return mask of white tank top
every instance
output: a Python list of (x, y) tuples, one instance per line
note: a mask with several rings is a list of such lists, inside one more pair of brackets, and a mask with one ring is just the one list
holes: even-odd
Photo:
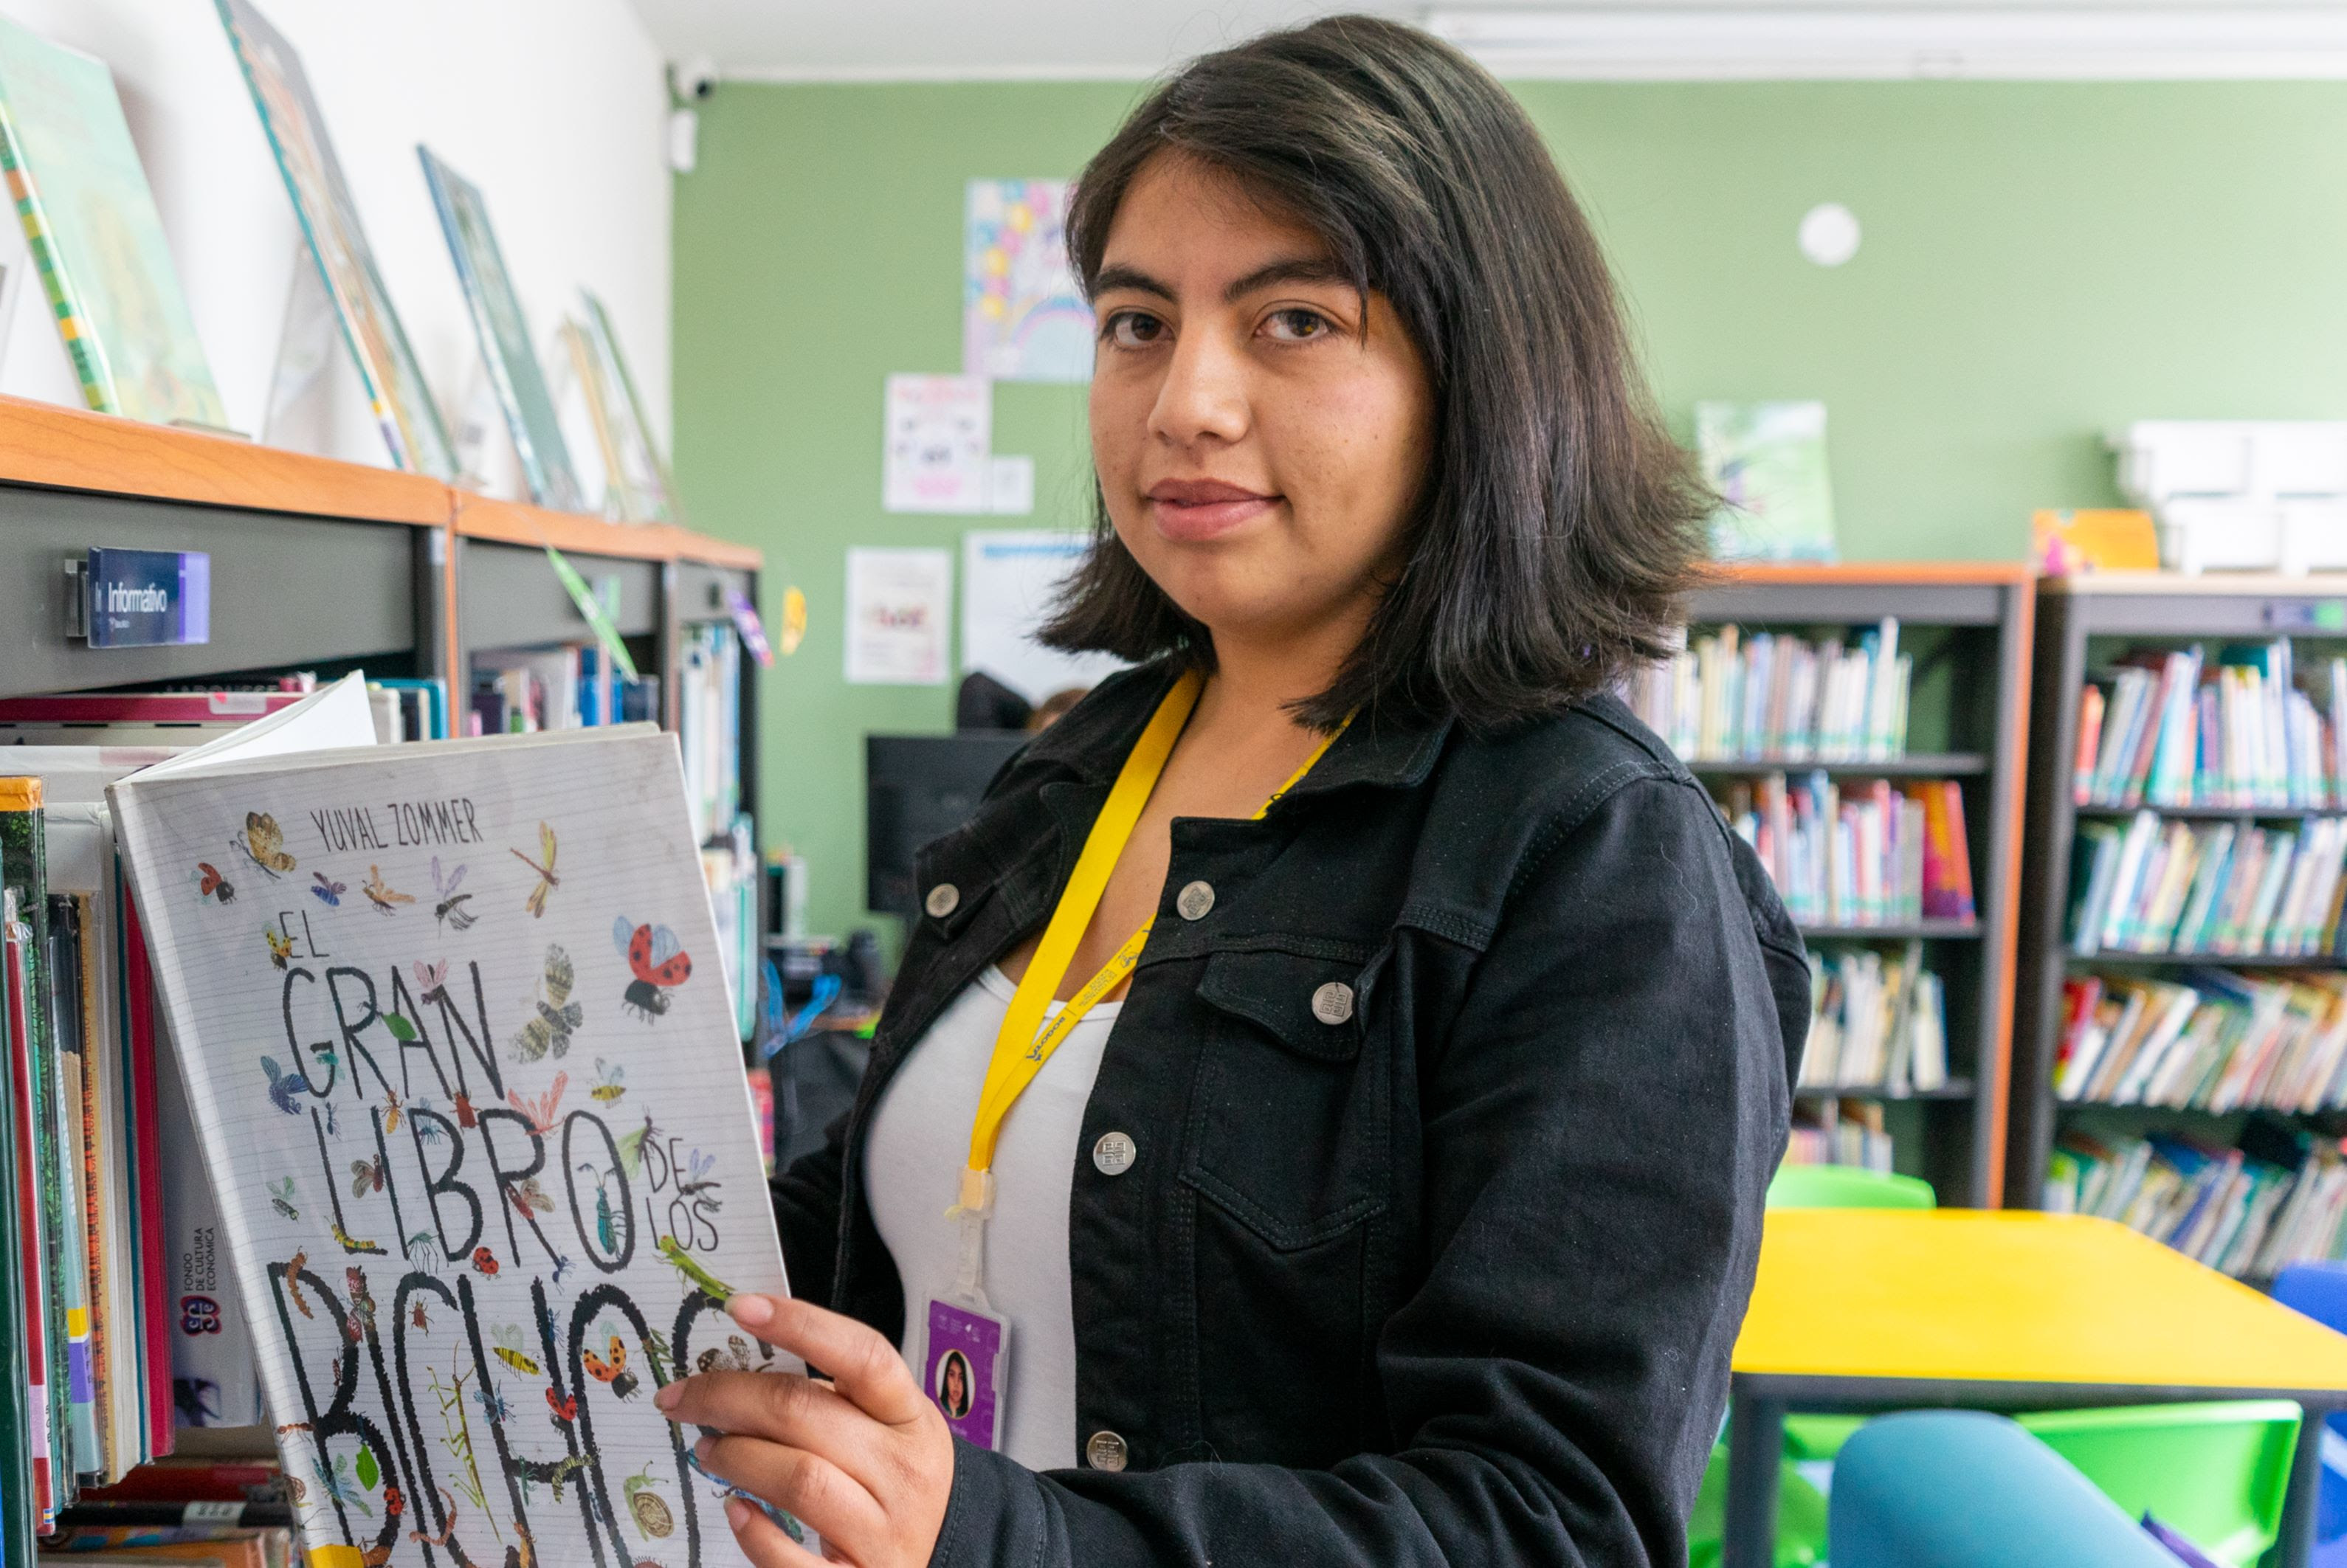
[[(1083, 1116), (1120, 1002), (1098, 1003), (1062, 1042), (1010, 1110), (999, 1136), (994, 1165), (996, 1210), (988, 1225), (986, 1286), (991, 1304), (1011, 1323), (1003, 1446), (1005, 1456), (1032, 1470), (1072, 1469), (1077, 1461), (1075, 1362), (1068, 1218)], [(900, 1273), (907, 1305), (901, 1353), (918, 1377), (928, 1300), (951, 1286), (958, 1260), (958, 1225), (944, 1217), (956, 1198), (985, 1071), (1015, 989), (998, 967), (990, 966), (935, 1021), (892, 1079), (875, 1112), (866, 1156), (866, 1188), (875, 1223)]]

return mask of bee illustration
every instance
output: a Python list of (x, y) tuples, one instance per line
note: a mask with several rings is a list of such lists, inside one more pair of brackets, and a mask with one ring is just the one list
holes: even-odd
[(306, 1249), (299, 1249), (283, 1266), (282, 1276), (288, 1297), (299, 1312), (306, 1318), (314, 1318), (314, 1314), (302, 1290), (299, 1276), (307, 1265)]
[(261, 870), (273, 880), (297, 868), (294, 857), (284, 852), (282, 831), (272, 816), (267, 814), (248, 813), (245, 818), (243, 837), (236, 842), (236, 847)]
[(471, 1255), (471, 1266), (483, 1276), (494, 1276), (499, 1271), (499, 1263), (492, 1250), (487, 1245), (477, 1245)]
[(420, 961), (414, 961), (413, 967), (419, 988), (419, 1000), (422, 1005), (428, 1006), (436, 1001), (445, 1000), (447, 962), (444, 959), (436, 965), (427, 966)]
[(569, 999), (577, 979), (573, 964), (566, 950), (558, 944), (548, 944), (543, 968), (543, 998), (536, 1000), (536, 1016), (528, 1019), (509, 1043), (513, 1060), (525, 1062), (541, 1060), (550, 1052), (558, 1059), (567, 1054), (572, 1032), (580, 1027), (584, 1018), (581, 1005)]
[(598, 1058), (596, 1063), (598, 1077), (589, 1092), (592, 1098), (606, 1104), (616, 1102), (625, 1094), (625, 1071), (622, 1064)]
[(269, 1080), (268, 1094), (272, 1103), (280, 1111), (288, 1114), (300, 1114), (300, 1108), (294, 1097), (306, 1089), (305, 1079), (287, 1071), (271, 1056), (262, 1056), (261, 1064)]
[(363, 885), (362, 890), (379, 913), (389, 917), (396, 912), (395, 906), (415, 903), (414, 896), (397, 892), (385, 884), (378, 866), (370, 865), (368, 879)]
[(288, 1176), (276, 1183), (268, 1184), (272, 1207), (288, 1220), (300, 1221), (300, 1211), (293, 1201), (296, 1190), (293, 1177)]
[(543, 1391), (547, 1402), (558, 1424), (570, 1422), (576, 1419), (577, 1409), (577, 1398), (575, 1394), (558, 1398), (554, 1389), (550, 1386)]
[(526, 1216), (533, 1211), (551, 1214), (555, 1206), (553, 1201), (544, 1191), (538, 1177), (533, 1175), (506, 1185), (508, 1200)]
[(386, 1133), (395, 1132), (402, 1120), (403, 1109), (398, 1092), (385, 1084), (386, 1100), (384, 1126)]
[(338, 1245), (347, 1253), (357, 1255), (387, 1255), (384, 1249), (373, 1240), (352, 1237), (338, 1222), (330, 1222), (331, 1231)]
[(346, 884), (332, 880), (324, 873), (313, 871), (313, 885), (309, 891), (330, 907), (339, 907), (342, 896), (347, 890)]
[(210, 863), (198, 862), (200, 897), (215, 898), (223, 906), (232, 903), (235, 896), (234, 886), (228, 877)]
[(508, 851), (538, 875), (538, 879), (526, 901), (526, 906), (533, 917), (543, 917), (548, 893), (560, 886), (555, 871), (557, 850), (557, 835), (548, 824), (540, 821), (538, 827), (541, 860), (543, 864), (532, 860), (517, 848)]
[(543, 1136), (553, 1130), (561, 1100), (567, 1088), (568, 1071), (556, 1074), (549, 1091), (534, 1101), (525, 1100), (518, 1091), (508, 1091), (507, 1100), (512, 1108), (525, 1118), (532, 1131)]
[(583, 1351), (582, 1363), (590, 1377), (610, 1387), (615, 1396), (623, 1399), (630, 1397), (639, 1385), (634, 1375), (627, 1371), (627, 1352), (622, 1341), (616, 1334), (608, 1337), (609, 1358), (599, 1357), (592, 1351)]
[(493, 1353), (510, 1368), (532, 1377), (542, 1376), (542, 1370), (538, 1361), (527, 1354), (523, 1348), (523, 1334), (519, 1325), (508, 1324), (492, 1327)]
[(476, 923), (477, 917), (464, 907), (474, 896), (457, 891), (467, 872), (467, 866), (460, 865), (444, 877), (440, 860), (436, 855), (431, 861), (436, 903), (436, 923), (445, 923), (460, 933)]
[(382, 1191), (384, 1185), (385, 1173), (383, 1158), (379, 1155), (374, 1158), (351, 1162), (353, 1196), (359, 1197)]
[(671, 989), (683, 984), (692, 973), (692, 962), (675, 934), (667, 926), (633, 925), (623, 916), (615, 920), (612, 931), (615, 946), (627, 960), (633, 978), (623, 993), (623, 1005), (647, 1021), (664, 1014), (671, 1004)]
[(272, 926), (264, 926), (263, 930), (273, 967), (281, 970), (286, 969), (293, 949), (293, 945), (289, 934), (282, 934)]

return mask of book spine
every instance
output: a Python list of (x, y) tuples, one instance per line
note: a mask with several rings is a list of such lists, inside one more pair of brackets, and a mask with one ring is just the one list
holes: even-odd
[(118, 874), (117, 897), (122, 918), (126, 1044), (129, 1056), (129, 1098), (141, 1135), (137, 1138), (137, 1210), (140, 1245), (140, 1293), (144, 1336), (148, 1451), (157, 1458), (171, 1453), (176, 1422), (171, 1374), (171, 1337), (168, 1331), (169, 1287), (157, 1081), (157, 1036), (151, 968), (144, 930), (129, 891)]
[(2077, 723), (2077, 740), (2073, 761), (2072, 787), (2074, 805), (2085, 806), (2093, 804), (2094, 762), (2105, 712), (2106, 698), (2100, 686), (2089, 682), (2082, 690)]
[(48, 919), (46, 901), (46, 825), (39, 779), (0, 779), (0, 885), (15, 893), (19, 919), (30, 933), (26, 956), (26, 1040), (36, 1095), (21, 1124), (29, 1126), (36, 1177), (33, 1195), (41, 1222), (35, 1233), (41, 1251), (44, 1294), (37, 1306), (49, 1332), (43, 1337), (50, 1363), (45, 1370), (47, 1434), (59, 1442), (70, 1429), (63, 1334), (67, 1315), (64, 1275), (68, 1261), (64, 1132), (56, 1096), (48, 1090), (58, 1081), (53, 1005), (47, 984)]
[(36, 1141), (21, 1134), (39, 1124), (32, 1014), (35, 940), (32, 930), (18, 917), (14, 888), (5, 890), (5, 905), (0, 905), (0, 970), (4, 968), (10, 1050), (7, 1066), (12, 1122), (19, 1134), (14, 1141), (16, 1255), (10, 1264), (18, 1271), (22, 1350), (15, 1369), (26, 1390), (19, 1434), (29, 1470), (11, 1480), (12, 1489), (29, 1481), (31, 1510), (39, 1534), (53, 1530), (57, 1504), (51, 1436), (56, 1430), (48, 1368), (51, 1356), (47, 1254)]

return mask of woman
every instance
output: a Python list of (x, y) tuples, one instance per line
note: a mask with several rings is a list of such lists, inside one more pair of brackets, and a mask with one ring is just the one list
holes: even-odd
[[(1809, 1006), (1803, 953), (1778, 902), (1696, 784), (1607, 688), (1663, 647), (1705, 499), (1645, 403), (1597, 248), (1531, 126), (1497, 84), (1449, 47), (1399, 25), (1341, 17), (1199, 59), (1144, 104), (1082, 175), (1070, 247), (1101, 327), (1090, 417), (1103, 523), (1050, 636), (1134, 659), (1007, 766), (974, 822), (923, 853), (924, 898), (855, 1112), (774, 1190), (797, 1301), (737, 1298), (735, 1317), (835, 1380), (703, 1376), (661, 1391), (663, 1409), (704, 1429), (707, 1467), (818, 1529), (830, 1550), (860, 1564), (1674, 1563), (1721, 1409)], [(940, 1354), (970, 1357), (973, 1406), (950, 1422), (926, 1393)], [(739, 1501), (728, 1515), (754, 1563), (812, 1561)]]

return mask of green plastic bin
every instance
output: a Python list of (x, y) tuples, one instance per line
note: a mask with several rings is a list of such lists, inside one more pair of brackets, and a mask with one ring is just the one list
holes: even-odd
[(1931, 1209), (1936, 1206), (1935, 1192), (1928, 1182), (1909, 1175), (1880, 1173), (1846, 1165), (1781, 1165), (1768, 1186), (1765, 1204), (1770, 1208), (1820, 1209)]
[(2275, 1543), (2302, 1415), (2301, 1407), (2288, 1399), (2172, 1404), (2028, 1413), (2014, 1417), (2018, 1423), (2083, 1472), (2131, 1517), (2149, 1512), (2232, 1568), (2247, 1568)]
[[(1790, 1467), (1779, 1466), (1778, 1482), (1778, 1529), (1774, 1568), (1811, 1568), (1827, 1560), (1828, 1502), (1825, 1496)], [(1717, 1568), (1722, 1559), (1728, 1465), (1728, 1448), (1723, 1442), (1714, 1448), (1703, 1477), (1689, 1526), (1689, 1568)]]

